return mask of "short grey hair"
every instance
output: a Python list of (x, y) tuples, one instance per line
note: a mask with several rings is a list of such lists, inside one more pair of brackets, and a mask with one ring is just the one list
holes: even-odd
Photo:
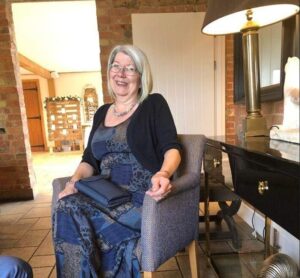
[(137, 70), (140, 75), (141, 85), (138, 93), (139, 101), (140, 102), (147, 98), (147, 96), (151, 93), (153, 86), (153, 82), (151, 70), (147, 57), (142, 50), (137, 47), (133, 45), (118, 45), (113, 48), (109, 56), (107, 70), (107, 80), (108, 92), (111, 97), (115, 99), (115, 95), (110, 84), (110, 67), (118, 53), (121, 52), (127, 55), (132, 59)]

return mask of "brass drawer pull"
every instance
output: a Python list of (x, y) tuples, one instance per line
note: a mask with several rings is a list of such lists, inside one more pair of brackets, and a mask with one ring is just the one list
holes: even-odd
[(263, 195), (265, 191), (267, 191), (269, 189), (268, 185), (268, 181), (259, 181), (258, 184), (258, 191), (260, 195)]
[(221, 164), (220, 160), (219, 160), (215, 158), (213, 160), (213, 164), (214, 168), (216, 168)]

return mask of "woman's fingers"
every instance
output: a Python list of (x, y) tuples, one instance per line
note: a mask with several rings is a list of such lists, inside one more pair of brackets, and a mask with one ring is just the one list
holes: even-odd
[(156, 196), (150, 196), (156, 201), (158, 201), (166, 197), (171, 191), (172, 190), (169, 190), (164, 193), (164, 194)]
[(73, 186), (75, 185), (69, 182), (67, 182), (66, 185), (65, 189), (59, 193), (58, 198), (60, 199), (66, 196), (71, 194), (76, 193), (78, 192), (76, 188)]
[(161, 199), (165, 197), (171, 190), (172, 186), (167, 178), (160, 178), (159, 181), (159, 183), (153, 185), (150, 190), (149, 190), (145, 193), (156, 200), (156, 201)]

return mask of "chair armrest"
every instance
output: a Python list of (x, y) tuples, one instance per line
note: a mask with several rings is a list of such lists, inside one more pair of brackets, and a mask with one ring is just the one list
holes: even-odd
[(142, 222), (141, 234), (142, 256), (142, 271), (154, 271), (164, 262), (175, 255), (177, 251), (183, 249), (193, 240), (198, 237), (199, 198), (199, 175), (191, 173), (183, 176), (177, 179), (173, 182), (174, 189), (166, 198), (159, 202), (146, 195), (143, 203)]
[(53, 180), (52, 184), (53, 188), (52, 201), (52, 211), (58, 199), (58, 196), (60, 192), (64, 189), (67, 181), (70, 180), (71, 177), (60, 177), (62, 178), (57, 178)]
[(172, 190), (168, 196), (169, 197), (170, 197), (177, 194), (187, 190), (189, 190), (195, 187), (199, 187), (200, 185), (200, 178), (199, 174), (193, 173), (187, 173), (189, 174), (185, 174), (177, 178), (173, 181), (171, 181), (172, 187), (173, 185)]

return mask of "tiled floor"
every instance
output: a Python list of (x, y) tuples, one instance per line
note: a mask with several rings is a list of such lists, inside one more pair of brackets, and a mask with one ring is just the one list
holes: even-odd
[[(34, 189), (35, 197), (34, 201), (26, 201), (0, 204), (0, 254), (17, 256), (29, 262), (33, 269), (34, 273), (34, 278), (56, 277), (55, 268), (55, 261), (51, 237), (51, 225), (50, 221), (52, 188), (50, 183), (55, 177), (71, 175), (80, 160), (81, 154), (78, 152), (70, 152), (66, 153), (33, 153), (33, 164), (37, 185)], [(221, 277), (256, 277), (256, 273), (261, 264), (262, 258), (261, 252), (263, 248), (262, 244), (252, 238), (250, 228), (242, 221), (237, 216), (239, 234), (243, 240), (243, 246), (239, 252), (233, 252), (230, 242), (225, 240), (212, 242), (212, 251), (219, 253), (231, 252), (231, 255), (220, 255), (214, 256), (214, 262), (218, 267), (218, 276), (212, 267), (208, 265), (204, 252), (204, 242), (200, 242), (200, 257), (199, 261), (201, 276), (206, 278)], [(185, 252), (181, 252), (160, 267), (155, 277), (160, 278), (186, 278), (191, 277), (189, 265), (188, 256)], [(221, 229), (219, 227), (212, 225), (212, 229)], [(199, 230), (203, 230), (202, 223)], [(225, 224), (220, 227), (226, 229)], [(248, 253), (251, 251), (255, 251), (255, 253)]]

